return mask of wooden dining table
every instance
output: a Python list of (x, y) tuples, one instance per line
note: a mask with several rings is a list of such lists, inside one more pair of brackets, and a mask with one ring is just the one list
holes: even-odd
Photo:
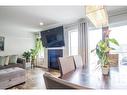
[(92, 69), (92, 70), (85, 67), (83, 68), (77, 68), (77, 69), (66, 74), (61, 77), (62, 79), (67, 81), (71, 83), (77, 84), (82, 86), (94, 89), (127, 89), (127, 65), (120, 65), (117, 67), (110, 67), (110, 70), (109, 75), (103, 75), (101, 71), (101, 69), (97, 68), (96, 69)]

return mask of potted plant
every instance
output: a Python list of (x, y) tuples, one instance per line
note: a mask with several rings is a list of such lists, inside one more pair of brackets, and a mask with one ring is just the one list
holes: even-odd
[[(99, 62), (102, 68), (102, 72), (104, 75), (108, 75), (109, 71), (110, 67), (109, 69), (110, 65), (110, 62), (108, 54), (109, 54), (110, 50), (114, 50), (114, 49), (112, 46), (111, 48), (109, 44), (111, 43), (118, 46), (119, 45), (116, 39), (107, 37), (105, 37), (105, 39), (98, 42), (95, 49), (91, 51), (94, 52), (92, 51), (96, 50), (96, 53), (99, 59)], [(109, 33), (109, 31), (105, 31), (107, 32), (108, 35)]]
[(31, 64), (33, 64), (34, 65), (37, 53), (36, 49), (31, 49)]
[(26, 60), (26, 62), (30, 62), (31, 52), (29, 51), (27, 51), (23, 53), (23, 56)]

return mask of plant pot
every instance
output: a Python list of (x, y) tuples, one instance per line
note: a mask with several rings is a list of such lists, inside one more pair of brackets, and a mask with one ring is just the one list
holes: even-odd
[(102, 66), (102, 74), (105, 75), (109, 75), (109, 72), (110, 70), (109, 66)]
[(35, 66), (36, 60), (34, 59), (31, 60), (31, 65)]
[(26, 59), (26, 62), (30, 62), (30, 59)]

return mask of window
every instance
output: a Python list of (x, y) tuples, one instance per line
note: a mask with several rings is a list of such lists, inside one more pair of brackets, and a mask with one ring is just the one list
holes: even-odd
[(39, 52), (38, 57), (40, 58), (44, 58), (44, 49), (43, 49)]
[(74, 29), (74, 30), (69, 31), (69, 55), (78, 55), (78, 29)]
[(125, 53), (126, 52), (127, 54), (127, 25), (125, 26), (114, 27), (110, 29), (111, 31), (110, 35), (109, 36), (110, 38), (114, 38), (118, 41), (120, 46), (115, 48), (117, 49), (113, 52), (119, 53), (122, 52), (120, 53)]
[(109, 36), (110, 38), (114, 38), (118, 41), (119, 45), (120, 46), (115, 46), (114, 44), (113, 48), (114, 47), (114, 45), (116, 50), (112, 50), (111, 53), (115, 53), (119, 54), (119, 61), (121, 61), (123, 63), (127, 63), (127, 25), (123, 25), (125, 26), (114, 27), (110, 28), (111, 32)]

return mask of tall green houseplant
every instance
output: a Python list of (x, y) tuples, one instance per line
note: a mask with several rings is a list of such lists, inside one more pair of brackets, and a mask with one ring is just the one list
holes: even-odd
[(97, 43), (96, 49), (96, 53), (98, 57), (101, 64), (101, 66), (107, 66), (109, 63), (110, 62), (108, 54), (110, 50), (114, 50), (114, 48), (110, 47), (109, 44), (111, 43), (117, 45), (119, 45), (117, 41), (115, 40), (117, 39), (111, 38), (106, 38), (105, 40), (101, 40), (101, 41)]
[(38, 54), (43, 48), (41, 39), (38, 37), (37, 37), (35, 41), (35, 48), (31, 49), (31, 56), (32, 60), (35, 60)]
[[(94, 52), (92, 51), (96, 50), (96, 53), (99, 59), (99, 63), (101, 64), (102, 70), (103, 72), (105, 68), (106, 69), (107, 69), (106, 73), (108, 73), (109, 65), (110, 64), (109, 55), (108, 57), (110, 50), (114, 50), (116, 48), (111, 47), (110, 44), (113, 44), (119, 46), (119, 44), (116, 39), (107, 37), (105, 37), (105, 39), (98, 42), (95, 49), (91, 51)], [(109, 30), (105, 32), (108, 36), (109, 34)]]

